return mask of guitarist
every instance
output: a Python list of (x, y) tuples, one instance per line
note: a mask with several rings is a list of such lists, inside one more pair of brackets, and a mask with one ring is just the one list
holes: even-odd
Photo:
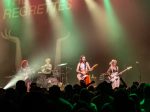
[(28, 60), (22, 60), (21, 63), (19, 72), (23, 77), (24, 82), (25, 81), (27, 89), (27, 92), (29, 92), (31, 83), (31, 81), (32, 83), (31, 78), (34, 73), (34, 71), (30, 68)]
[[(108, 78), (109, 78), (112, 86), (112, 90), (113, 89), (120, 86), (120, 77), (118, 76), (113, 75), (118, 73), (119, 69), (117, 65), (117, 61), (118, 60), (112, 59), (109, 64), (110, 66), (108, 70), (107, 71), (108, 75), (109, 74)], [(116, 79), (112, 81), (112, 78), (114, 78)]]
[(77, 74), (78, 72), (77, 77), (80, 82), (83, 82), (83, 80), (86, 85), (90, 83), (91, 82), (90, 77), (88, 73), (88, 72), (93, 70), (93, 68), (91, 68), (89, 64), (86, 60), (86, 58), (83, 54), (80, 58), (80, 60), (77, 66), (76, 70)]

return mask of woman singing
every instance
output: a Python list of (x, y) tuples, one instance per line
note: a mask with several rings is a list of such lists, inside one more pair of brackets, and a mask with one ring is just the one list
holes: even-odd
[(29, 64), (27, 60), (22, 60), (21, 65), (20, 72), (21, 70), (21, 75), (23, 75), (23, 80), (25, 81), (27, 89), (27, 91), (28, 93), (30, 89), (31, 79), (32, 78), (30, 78), (33, 73), (33, 72), (29, 66)]

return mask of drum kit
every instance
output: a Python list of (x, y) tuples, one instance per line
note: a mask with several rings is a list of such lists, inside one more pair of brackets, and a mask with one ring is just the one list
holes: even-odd
[[(63, 79), (64, 77), (65, 72), (64, 74), (61, 70), (57, 69), (53, 69), (55, 70), (50, 70), (52, 71), (48, 74), (41, 71), (37, 73), (39, 74), (36, 80), (37, 86), (43, 88), (48, 88), (54, 85), (58, 85), (59, 86), (63, 84), (64, 83)], [(63, 63), (56, 66), (60, 67), (68, 65), (66, 64), (68, 63)]]

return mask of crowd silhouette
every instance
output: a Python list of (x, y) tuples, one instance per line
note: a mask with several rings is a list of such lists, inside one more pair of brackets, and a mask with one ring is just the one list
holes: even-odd
[(30, 91), (27, 92), (26, 82), (19, 80), (16, 84), (14, 88), (10, 88), (6, 89), (0, 88), (0, 103), (1, 109), (5, 112), (26, 112), (30, 111), (53, 112), (150, 112), (150, 85), (145, 83), (143, 83), (133, 82), (132, 86), (131, 87), (121, 86), (117, 88), (113, 89), (112, 88), (111, 84), (104, 81), (97, 85), (96, 87), (92, 85), (87, 86), (83, 86), (79, 84), (71, 85), (70, 84), (66, 85), (62, 88), (56, 85), (51, 86), (49, 89), (37, 87), (36, 83), (31, 83)]

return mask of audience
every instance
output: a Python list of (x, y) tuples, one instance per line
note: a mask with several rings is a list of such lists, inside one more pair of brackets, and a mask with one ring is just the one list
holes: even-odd
[(30, 92), (27, 92), (27, 88), (25, 82), (21, 80), (19, 80), (16, 84), (15, 88), (10, 88), (6, 89), (0, 88), (0, 101), (1, 109), (5, 111), (5, 112), (9, 111), (14, 112), (40, 111), (45, 112), (150, 112), (150, 85), (145, 83), (138, 84), (140, 83), (136, 82), (133, 82), (132, 86), (127, 88), (123, 87), (115, 88), (114, 91), (111, 87), (111, 84), (108, 83), (104, 81), (99, 84), (95, 87), (92, 85), (88, 86), (78, 85), (80, 84), (70, 85), (71, 84), (67, 85), (63, 89), (56, 85), (51, 86), (49, 89), (45, 88), (41, 88), (36, 85), (36, 83), (32, 83), (30, 88)]

